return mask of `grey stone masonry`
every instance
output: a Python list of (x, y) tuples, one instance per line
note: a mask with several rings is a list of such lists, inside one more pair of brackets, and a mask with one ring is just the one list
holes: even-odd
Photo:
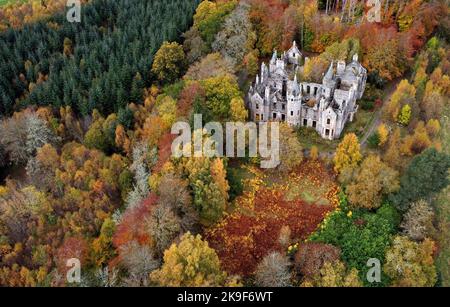
[(339, 138), (347, 122), (352, 121), (358, 109), (357, 100), (362, 98), (365, 88), (367, 77), (367, 71), (358, 61), (358, 54), (354, 55), (352, 61), (348, 64), (343, 61), (332, 62), (321, 83), (298, 82), (297, 75), (299, 64), (303, 57), (295, 42), (290, 49), (279, 56), (275, 50), (269, 65), (262, 63), (260, 72), (248, 92), (247, 103), (252, 121), (283, 121), (292, 126), (305, 126), (314, 128), (323, 138), (331, 140)]

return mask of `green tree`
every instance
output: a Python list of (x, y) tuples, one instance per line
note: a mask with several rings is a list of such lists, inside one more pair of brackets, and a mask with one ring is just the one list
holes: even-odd
[(371, 258), (376, 258), (383, 262), (385, 258), (385, 251), (389, 246), (391, 241), (391, 237), (397, 230), (399, 218), (394, 207), (386, 204), (373, 213), (363, 210), (357, 210), (345, 212), (347, 210), (336, 211), (327, 218), (319, 231), (310, 236), (310, 241), (331, 244), (341, 249), (341, 258), (346, 263), (349, 268), (355, 268), (359, 271), (360, 277), (366, 286), (387, 286), (389, 281), (387, 277), (382, 275), (381, 283), (375, 284), (371, 284), (367, 282), (366, 275), (369, 269), (367, 266), (367, 260)]
[(130, 98), (130, 102), (141, 102), (144, 93), (145, 83), (142, 79), (142, 75), (138, 72), (133, 79), (131, 87)]
[(193, 157), (188, 159), (184, 165), (184, 171), (188, 178), (190, 186), (193, 191), (194, 201), (194, 205), (198, 212), (203, 223), (210, 224), (218, 221), (222, 216), (226, 208), (228, 199), (228, 193), (229, 187), (226, 178), (226, 172), (223, 166), (223, 161), (219, 159), (212, 160), (206, 157), (198, 158)]
[(420, 199), (427, 199), (435, 193), (440, 191), (449, 184), (448, 174), (448, 170), (450, 166), (450, 156), (440, 152), (433, 148), (431, 148), (424, 151), (412, 160), (408, 168), (401, 178), (400, 181), (400, 190), (396, 193), (390, 195), (390, 199), (401, 211), (406, 211), (411, 203)]
[(134, 115), (132, 110), (128, 107), (123, 107), (125, 108), (120, 108), (117, 115), (119, 123), (120, 124), (127, 129), (131, 129), (133, 127), (134, 119)]
[(234, 0), (230, 1), (213, 2), (208, 0), (202, 2), (198, 7), (195, 15), (194, 16), (194, 27), (198, 29), (201, 37), (205, 42), (209, 49), (214, 40), (216, 35), (220, 30), (224, 21), (228, 15), (232, 12), (238, 2)]

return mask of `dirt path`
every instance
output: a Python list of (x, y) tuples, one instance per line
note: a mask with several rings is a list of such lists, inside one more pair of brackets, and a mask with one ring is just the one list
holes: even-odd
[[(367, 142), (369, 138), (374, 132), (377, 127), (381, 124), (382, 108), (379, 108), (376, 112), (372, 121), (369, 128), (366, 131), (361, 139), (361, 147), (364, 148), (367, 146)], [(387, 104), (390, 100), (398, 85), (402, 79), (403, 78), (400, 78), (390, 83), (386, 89), (385, 88), (386, 94), (383, 103), (383, 105)]]

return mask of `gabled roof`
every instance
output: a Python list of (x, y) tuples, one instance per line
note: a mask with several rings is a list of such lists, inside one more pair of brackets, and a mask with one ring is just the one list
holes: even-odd
[(301, 54), (301, 53), (297, 46), (296, 41), (293, 41), (293, 45), (292, 46), (289, 50), (289, 52), (291, 51), (295, 51), (296, 53)]

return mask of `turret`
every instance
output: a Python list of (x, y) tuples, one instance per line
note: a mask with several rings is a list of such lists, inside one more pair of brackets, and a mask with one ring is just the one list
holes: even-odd
[(328, 70), (324, 77), (324, 82), (325, 80), (327, 81), (331, 81), (333, 78), (333, 73), (334, 75), (333, 68), (333, 63), (334, 65), (333, 61), (332, 61)]
[(265, 77), (265, 65), (264, 61), (261, 65), (261, 81), (263, 84)]
[(275, 49), (270, 63), (271, 64), (276, 64), (277, 56), (277, 52)]
[(265, 100), (268, 102), (270, 102), (270, 88), (268, 84), (265, 89)]
[(344, 74), (346, 66), (346, 65), (345, 61), (338, 61), (337, 66), (337, 74), (340, 75)]
[(300, 93), (300, 88), (299, 84), (297, 80), (297, 73), (296, 75), (295, 73), (294, 78), (293, 84), (292, 91), (293, 96), (298, 96)]
[(333, 79), (334, 75), (334, 71), (333, 68), (334, 64), (335, 63), (331, 62), (330, 66), (323, 79), (323, 84), (325, 88), (325, 95), (328, 96), (330, 95), (330, 92), (332, 88), (334, 88), (335, 83)]

